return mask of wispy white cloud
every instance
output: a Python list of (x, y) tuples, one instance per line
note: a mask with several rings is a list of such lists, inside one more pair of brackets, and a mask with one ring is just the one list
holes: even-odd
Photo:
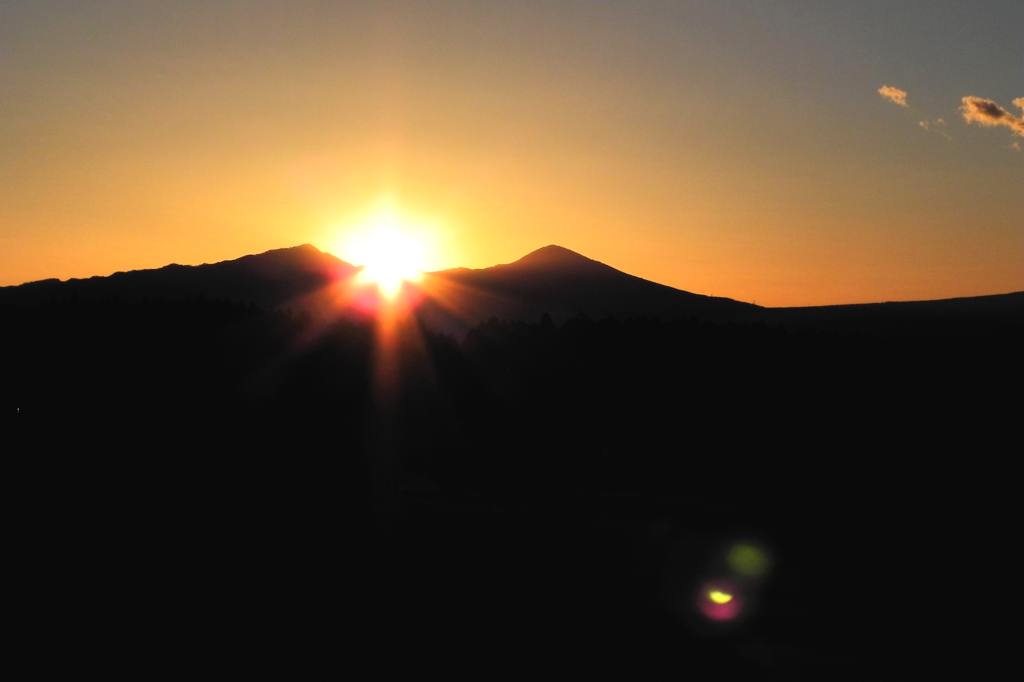
[(906, 91), (894, 86), (886, 85), (882, 85), (877, 91), (879, 95), (893, 103), (905, 108), (908, 107), (907, 99), (908, 95)]

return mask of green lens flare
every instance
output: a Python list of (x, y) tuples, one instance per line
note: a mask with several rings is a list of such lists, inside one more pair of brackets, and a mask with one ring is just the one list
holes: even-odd
[(727, 555), (728, 564), (733, 571), (746, 577), (755, 578), (763, 576), (769, 570), (770, 560), (767, 554), (756, 545), (749, 543), (737, 543), (730, 548)]

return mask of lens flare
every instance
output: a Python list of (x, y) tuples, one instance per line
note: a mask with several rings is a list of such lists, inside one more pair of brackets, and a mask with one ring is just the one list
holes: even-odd
[(749, 542), (738, 542), (729, 548), (726, 555), (726, 560), (730, 569), (735, 573), (746, 578), (756, 579), (765, 576), (771, 567), (771, 560), (767, 552), (757, 545)]
[(727, 604), (733, 600), (733, 595), (719, 590), (711, 590), (708, 594), (709, 599), (716, 604)]
[(723, 580), (706, 583), (697, 594), (697, 610), (709, 620), (717, 622), (726, 622), (736, 620), (743, 612), (744, 601), (741, 594), (731, 582)]

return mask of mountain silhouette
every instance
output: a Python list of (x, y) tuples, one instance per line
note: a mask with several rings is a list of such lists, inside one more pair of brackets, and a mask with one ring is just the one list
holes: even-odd
[(284, 305), (305, 306), (308, 298), (336, 279), (351, 277), (359, 269), (313, 246), (307, 244), (219, 262), (192, 266), (172, 264), (156, 269), (117, 272), (111, 275), (67, 280), (48, 279), (0, 289), (0, 303), (31, 304), (66, 301), (111, 301), (174, 300), (202, 298), (251, 304), (270, 308)]
[(428, 274), (423, 285), (429, 296), (419, 312), (421, 319), (429, 326), (451, 329), (470, 326), (493, 317), (497, 319), (535, 321), (547, 313), (556, 321), (578, 316), (597, 319), (650, 317), (666, 319), (693, 318), (716, 320), (747, 319), (757, 312), (759, 306), (730, 299), (701, 295), (663, 285), (629, 274), (560, 246), (550, 245), (534, 251), (511, 263), (480, 269), (459, 268)]
[(798, 327), (812, 324), (817, 327), (850, 328), (866, 325), (885, 326), (889, 332), (904, 327), (927, 325), (939, 322), (959, 324), (982, 323), (994, 321), (1004, 321), (1019, 326), (1024, 323), (1024, 291), (1012, 293), (930, 300), (889, 302), (765, 309), (767, 318), (779, 323)]
[[(954, 325), (966, 331), (976, 324), (1020, 325), (1024, 319), (1024, 292), (942, 300), (783, 308), (767, 308), (736, 300), (693, 293), (640, 278), (558, 245), (544, 246), (510, 263), (478, 269), (458, 268), (428, 273), (421, 283), (409, 286), (425, 293), (415, 313), (424, 327), (457, 335), (491, 318), (509, 321), (536, 322), (546, 315), (557, 322), (572, 318), (609, 319), (653, 318), (665, 320), (688, 319), (727, 323), (759, 322), (798, 329), (810, 327), (842, 331), (882, 330), (886, 333), (903, 330), (932, 330), (937, 325)], [(287, 308), (331, 316), (342, 313), (330, 292), (331, 285), (350, 280), (361, 269), (306, 243), (210, 264), (167, 266), (64, 281), (49, 279), (0, 288), (0, 305), (34, 305), (65, 302), (133, 302), (201, 299), (254, 305), (266, 309)]]

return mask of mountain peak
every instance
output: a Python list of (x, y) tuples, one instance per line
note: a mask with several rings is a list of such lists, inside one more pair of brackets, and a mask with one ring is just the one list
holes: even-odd
[(535, 250), (515, 261), (510, 265), (544, 269), (553, 268), (572, 268), (600, 266), (607, 267), (600, 263), (583, 255), (562, 246), (551, 244)]
[(292, 257), (296, 258), (309, 257), (319, 257), (328, 256), (333, 257), (333, 255), (323, 251), (308, 243), (289, 247), (284, 247), (272, 249), (256, 254), (251, 254), (241, 258), (285, 258)]
[(269, 270), (282, 270), (332, 271), (340, 268), (346, 270), (353, 267), (332, 254), (321, 250), (309, 243), (295, 246), (273, 249), (257, 254), (248, 255), (231, 261), (226, 261), (222, 263), (244, 265)]

